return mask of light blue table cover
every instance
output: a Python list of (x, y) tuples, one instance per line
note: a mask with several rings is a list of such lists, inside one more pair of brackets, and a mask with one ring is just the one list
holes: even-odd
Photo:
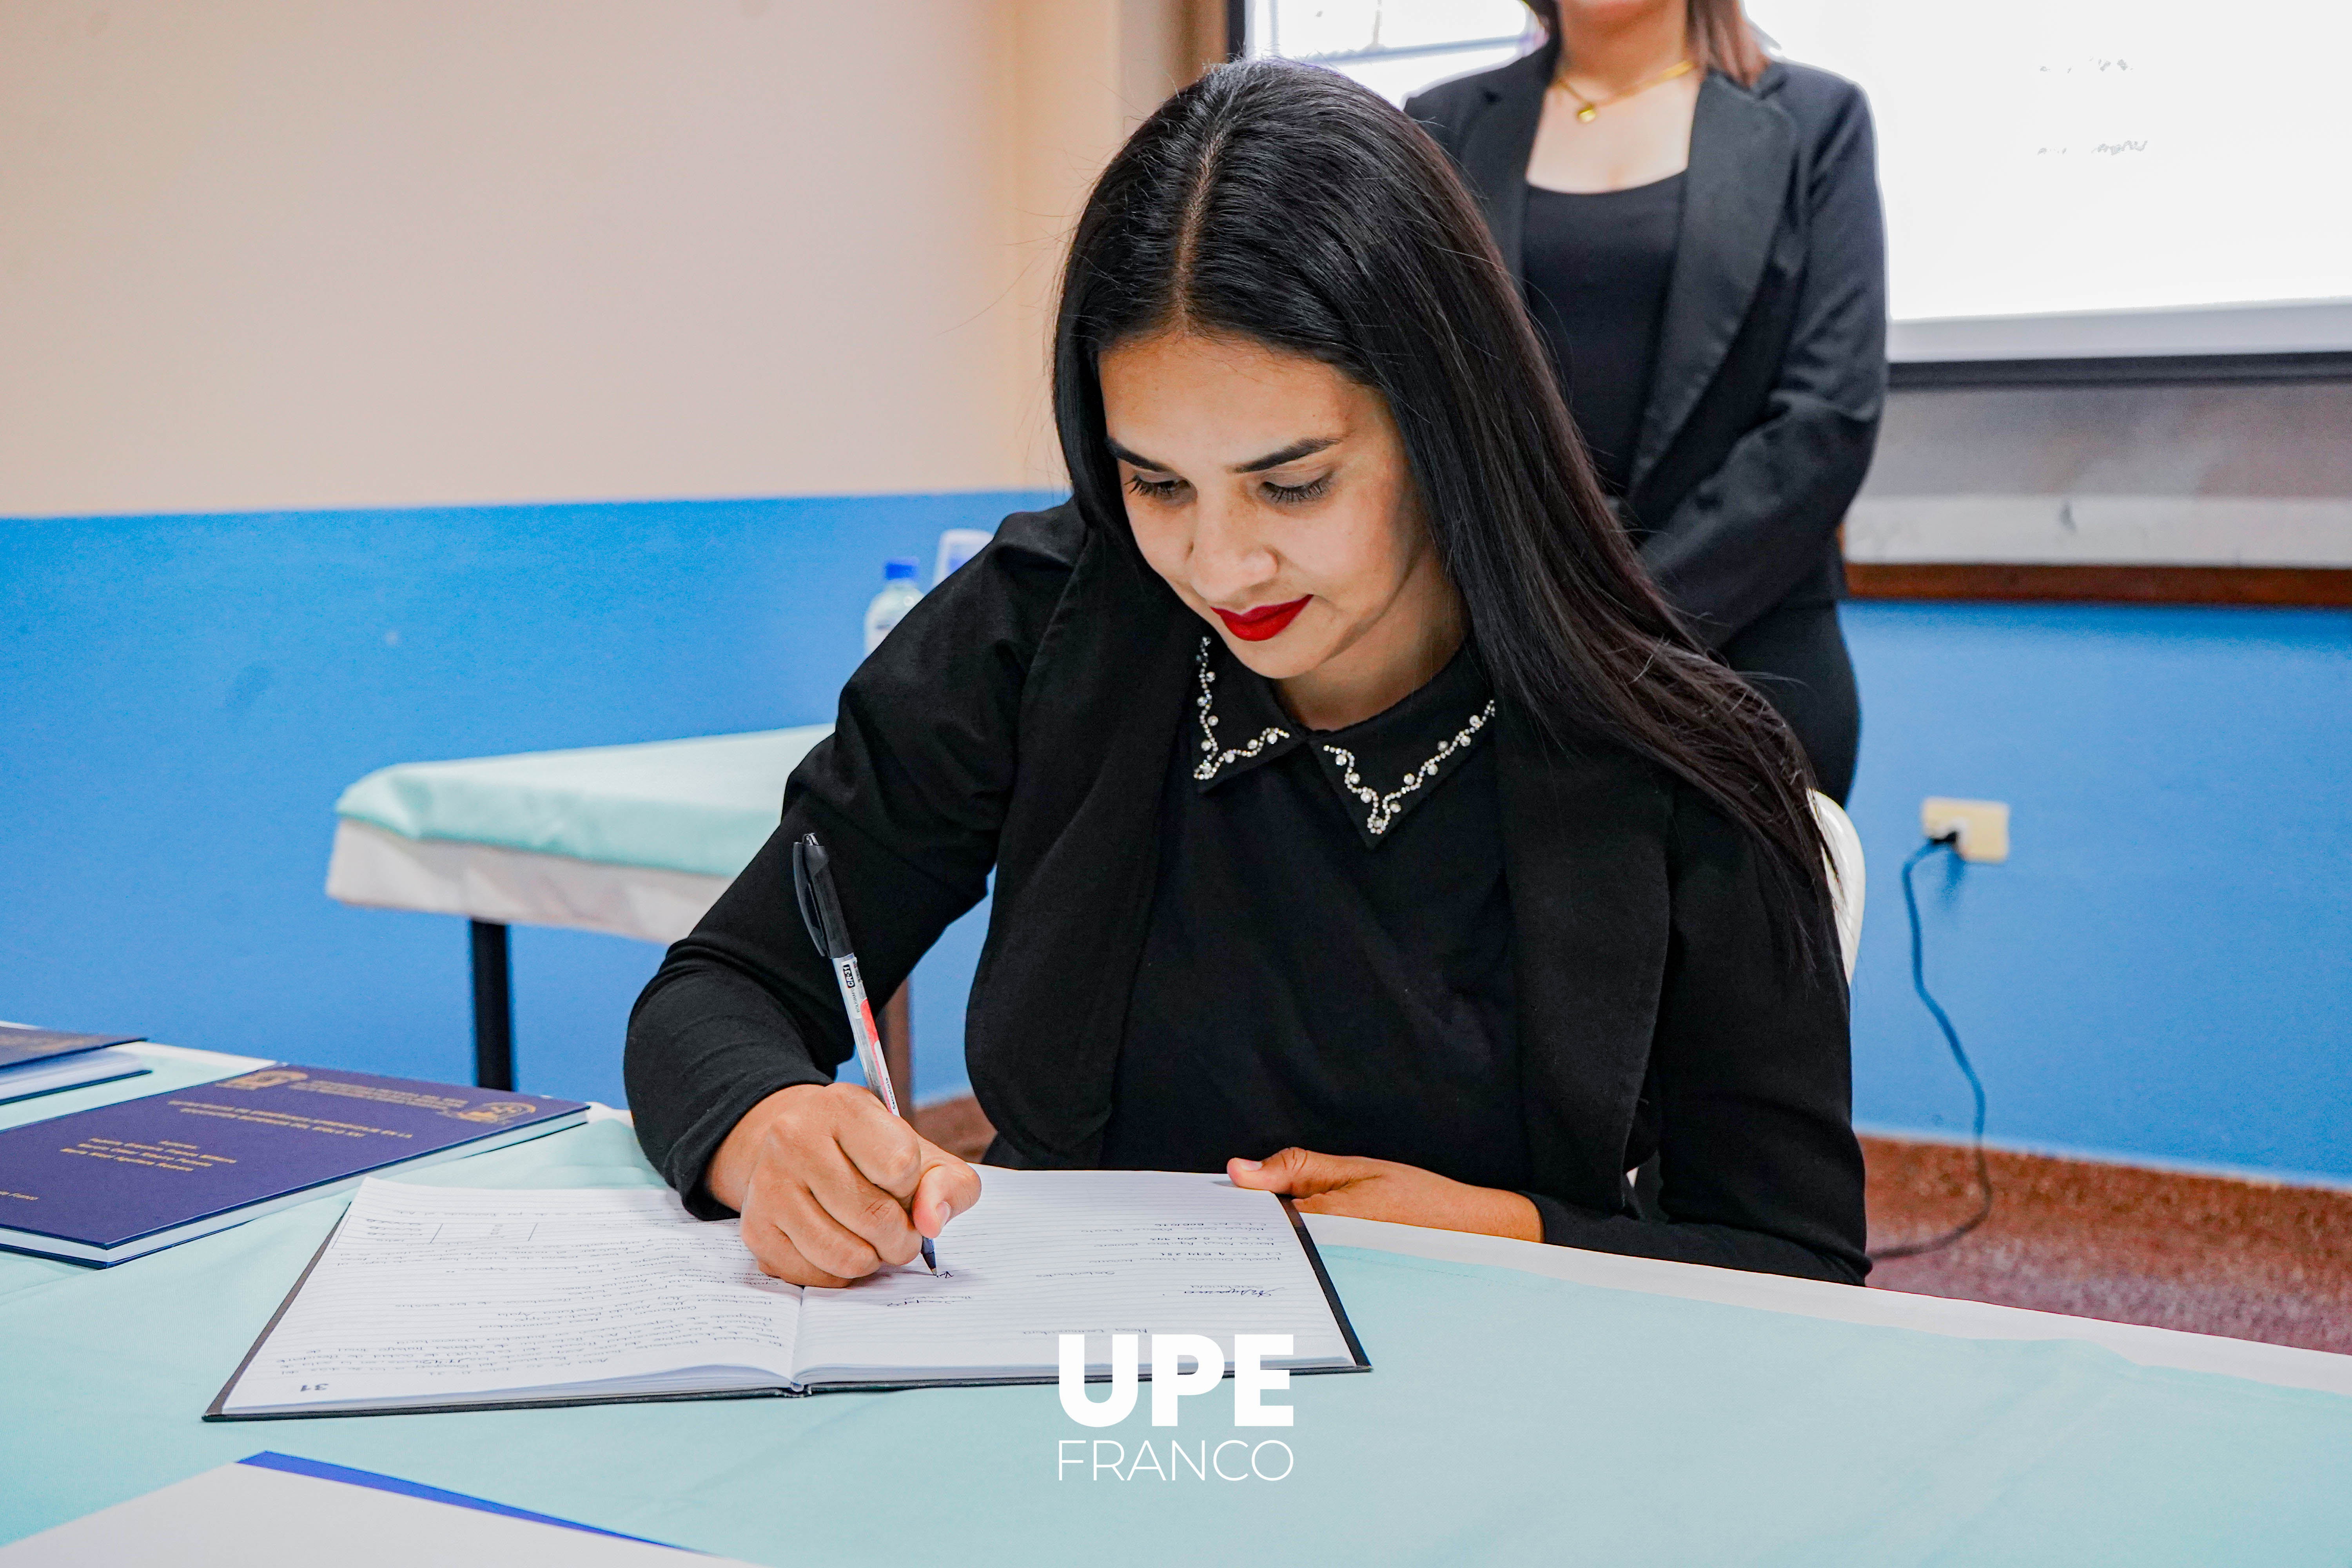
[[(1059, 1438), (1168, 1441), (1142, 1402), (1123, 1426), (1097, 1434), (1068, 1421), (1048, 1386), (209, 1426), (197, 1419), (341, 1211), (327, 1199), (104, 1272), (0, 1258), (0, 1541), (14, 1539), (265, 1448), (371, 1469), (623, 1531), (767, 1563), (1349, 1563), (2327, 1564), (2352, 1563), (2352, 1399), (2135, 1365), (2084, 1343), (1967, 1341), (1585, 1286), (1496, 1268), (1334, 1247), (1325, 1256), (1376, 1371), (1292, 1381), (1293, 1429), (1234, 1431), (1225, 1393), (1191, 1399), (1176, 1438), (1282, 1437), (1297, 1466), (1282, 1481), (1055, 1479)], [(627, 1126), (608, 1121), (414, 1174), (415, 1181), (489, 1187), (653, 1184)]]
[(336, 802), (336, 814), (409, 837), (475, 843), (602, 863), (732, 878), (776, 827), (786, 776), (832, 726), (814, 725), (761, 732), (446, 762), (402, 763), (378, 770), (349, 787)]

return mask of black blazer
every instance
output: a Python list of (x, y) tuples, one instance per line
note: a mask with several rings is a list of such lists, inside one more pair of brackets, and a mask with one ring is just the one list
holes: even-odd
[[(1868, 471), (1885, 388), (1884, 240), (1869, 108), (1857, 87), (1820, 69), (1774, 61), (1751, 89), (1711, 72), (1700, 88), (1692, 131), (1682, 223), (1653, 379), (1622, 509), (1651, 571), (1704, 641), (1717, 648), (1777, 605), (1832, 600), (1843, 592), (1843, 565), (1835, 531)], [(1503, 258), (1521, 285), (1526, 174), (1557, 51), (1549, 47), (1510, 65), (1432, 88), (1406, 106), (1454, 160), (1480, 201)]]
[[(1145, 564), (1123, 530), (1091, 528), (1067, 505), (1007, 519), (988, 548), (917, 606), (845, 687), (835, 731), (792, 775), (780, 829), (689, 937), (674, 946), (633, 1013), (626, 1058), (628, 1097), (646, 1153), (701, 1214), (724, 1213), (700, 1186), (708, 1159), (747, 1110), (781, 1087), (827, 1081), (852, 1048), (829, 970), (805, 937), (790, 888), (789, 841), (813, 828), (826, 838), (869, 988), (889, 995), (946, 926), (994, 886), (992, 921), (968, 1005), (966, 1051), (974, 1093), (1001, 1136), (991, 1158), (1013, 1164), (1081, 1168), (1097, 1160), (1156, 873), (1160, 794), (1187, 715), (1201, 622)], [(1496, 739), (1520, 1013), (1521, 1098), (1546, 1239), (1601, 1249), (1853, 1281), (1865, 1271), (1862, 1159), (1850, 1126), (1846, 997), (1834, 957), (1808, 981), (1776, 965), (1748, 843), (1697, 796), (1611, 745), (1548, 750), (1506, 703)], [(1654, 1150), (1662, 1151), (1664, 1224), (1632, 1215), (1623, 1173)]]

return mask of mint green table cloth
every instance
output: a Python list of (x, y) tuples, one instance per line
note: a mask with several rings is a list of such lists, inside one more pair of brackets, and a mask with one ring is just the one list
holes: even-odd
[[(341, 1199), (312, 1204), (102, 1273), (0, 1259), (0, 1541), (10, 1540), (265, 1448), (379, 1471), (633, 1534), (768, 1563), (1410, 1563), (2327, 1564), (2352, 1563), (2352, 1398), (2136, 1365), (2080, 1342), (1970, 1341), (1563, 1282), (1511, 1270), (1332, 1247), (1325, 1258), (1376, 1371), (1292, 1380), (1293, 1428), (1234, 1430), (1223, 1394), (1192, 1398), (1175, 1432), (1148, 1426), (1149, 1398), (1119, 1428), (1078, 1428), (1048, 1386), (212, 1426), (197, 1419), (341, 1211)], [(653, 1184), (627, 1126), (609, 1121), (415, 1174), (423, 1183), (496, 1186)], [(1061, 1439), (1169, 1443), (1285, 1440), (1296, 1465), (1281, 1481), (1055, 1476)]]
[(400, 763), (373, 772), (346, 789), (334, 806), (337, 815), (408, 837), (478, 844), (604, 864), (732, 878), (776, 827), (785, 776), (832, 726), (814, 725), (770, 731), (457, 761)]

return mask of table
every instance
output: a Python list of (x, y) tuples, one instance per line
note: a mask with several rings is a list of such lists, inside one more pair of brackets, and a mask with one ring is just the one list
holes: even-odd
[[(380, 1471), (641, 1536), (772, 1564), (944, 1560), (973, 1563), (1285, 1562), (1370, 1564), (1509, 1561), (1726, 1563), (2344, 1563), (2352, 1540), (2352, 1357), (1342, 1219), (1309, 1222), (1375, 1369), (1370, 1375), (1296, 1378), (1290, 1430), (1232, 1432), (1226, 1400), (1190, 1400), (1179, 1438), (1282, 1437), (1296, 1461), (1282, 1481), (1055, 1476), (1062, 1439), (1165, 1440), (1144, 1412), (1100, 1433), (1075, 1426), (1046, 1387), (221, 1425), (197, 1419), (341, 1212), (330, 1198), (105, 1271), (0, 1257), (0, 1540), (10, 1540), (264, 1448)], [(578, 1130), (413, 1173), (420, 1183), (509, 1187), (655, 1184), (625, 1121), (609, 1111)], [(251, 1064), (182, 1052), (158, 1058), (174, 1073), (231, 1073)], [(54, 1098), (62, 1110), (137, 1091), (107, 1084)]]
[[(509, 926), (520, 923), (588, 930), (667, 944), (685, 936), (776, 827), (787, 775), (832, 727), (814, 724), (780, 731), (456, 761), (396, 764), (370, 773), (342, 793), (327, 879), (328, 895), (346, 903), (465, 916), (469, 921), (478, 1085), (514, 1088)], [(883, 1007), (880, 1025), (895, 1086), (913, 1103), (908, 995), (903, 989)]]

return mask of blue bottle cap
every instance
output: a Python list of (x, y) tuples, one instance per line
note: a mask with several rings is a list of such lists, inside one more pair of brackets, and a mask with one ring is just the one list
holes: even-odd
[(885, 573), (886, 581), (916, 580), (919, 571), (919, 563), (911, 558), (892, 558), (886, 563)]

